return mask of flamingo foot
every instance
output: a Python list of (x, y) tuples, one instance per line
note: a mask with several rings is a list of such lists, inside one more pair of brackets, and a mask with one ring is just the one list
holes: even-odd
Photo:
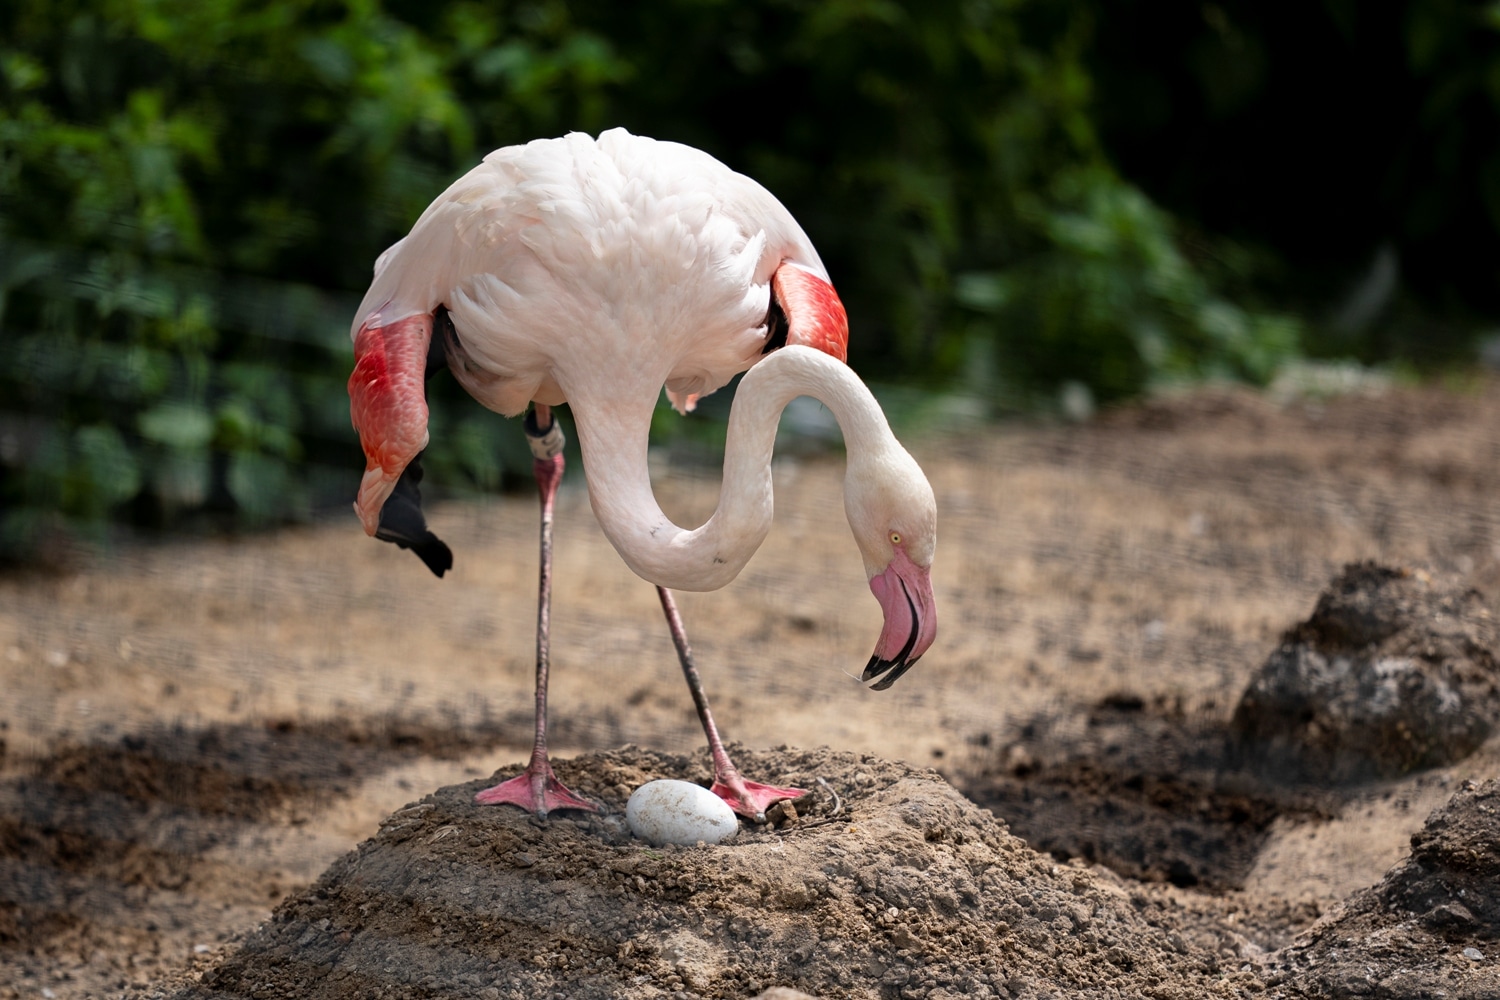
[(765, 810), (776, 801), (798, 799), (810, 793), (803, 789), (771, 786), (745, 780), (733, 774), (726, 780), (721, 777), (711, 786), (711, 791), (729, 804), (734, 812), (757, 823), (766, 822)]
[(549, 764), (544, 763), (539, 767), (531, 765), (521, 774), (477, 793), (474, 798), (475, 803), (488, 805), (511, 804), (531, 812), (541, 819), (545, 819), (552, 810), (569, 809), (597, 812), (598, 806), (567, 789), (555, 776)]

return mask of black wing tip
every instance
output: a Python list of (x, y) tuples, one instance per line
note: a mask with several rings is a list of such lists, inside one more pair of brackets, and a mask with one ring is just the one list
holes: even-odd
[(410, 550), (420, 558), (436, 576), (440, 578), (453, 566), (453, 555), (449, 546), (423, 526), (418, 532), (407, 533), (392, 529), (383, 522), (377, 531), (376, 538), (396, 545), (403, 550)]
[(453, 565), (452, 550), (428, 529), (421, 507), (419, 484), (423, 475), (419, 454), (406, 467), (382, 510), (375, 537), (414, 552), (435, 575), (441, 578)]
[(411, 546), (412, 550), (439, 579), (453, 566), (453, 556), (450, 547), (430, 532), (418, 545)]
[(767, 330), (767, 338), (761, 350), (762, 356), (787, 345), (789, 329), (789, 322), (773, 290), (770, 296), (768, 310), (765, 322)]

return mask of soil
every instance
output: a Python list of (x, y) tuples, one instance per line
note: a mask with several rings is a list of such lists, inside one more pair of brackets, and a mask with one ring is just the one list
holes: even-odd
[[(940, 508), (938, 645), (893, 690), (872, 693), (855, 682), (880, 625), (840, 510), (840, 460), (815, 454), (777, 463), (777, 528), (737, 582), (721, 592), (678, 598), (718, 717), (749, 777), (815, 788), (796, 813), (717, 848), (644, 849), (619, 824), (625, 795), (647, 777), (709, 778), (707, 759), (653, 591), (623, 567), (593, 521), (579, 475), (570, 474), (559, 504), (553, 643), (553, 745), (563, 779), (604, 801), (604, 814), (537, 822), (516, 811), (468, 803), (491, 773), (512, 774), (530, 744), (536, 502), (517, 497), (439, 506), (429, 520), (456, 552), (455, 570), (439, 582), (410, 554), (366, 540), (350, 517), (266, 536), (117, 548), (69, 570), (0, 580), (0, 996), (748, 996), (778, 986), (823, 996), (1323, 996), (1387, 988), (1387, 995), (1500, 996), (1500, 965), (1487, 898), (1441, 897), (1412, 870), (1472, 897), (1477, 890), (1442, 873), (1463, 850), (1421, 845), (1485, 837), (1483, 781), (1500, 774), (1497, 737), (1443, 766), (1334, 784), (1242, 767), (1231, 719), (1244, 691), (1345, 565), (1371, 559), (1398, 572), (1449, 575), (1490, 602), (1500, 588), (1500, 384), (1284, 401), (1216, 388), (1107, 413), (1083, 426), (972, 427), (949, 415), (906, 434), (933, 482)], [(663, 506), (683, 523), (704, 517), (717, 498), (714, 470), (661, 454), (655, 476)], [(1402, 926), (1399, 948), (1373, 956), (1370, 934)], [(1474, 806), (1417, 838), (1429, 813)]]
[(1412, 837), (1412, 855), (1392, 869), (1378, 885), (1357, 891), (1315, 927), (1271, 961), (1265, 980), (1274, 986), (1294, 981), (1311, 997), (1360, 995), (1395, 1000), (1418, 996), (1443, 996), (1461, 1000), (1500, 997), (1500, 979), (1490, 969), (1483, 975), (1474, 975), (1482, 966), (1495, 961), (1500, 930), (1500, 779), (1465, 783), (1451, 801), (1433, 813), (1424, 828)]
[(1351, 781), (1378, 775), (1394, 776), (1461, 760), (1485, 741), (1500, 721), (1500, 669), (1494, 654), (1500, 632), (1483, 595), (1452, 575), (1395, 569), (1368, 562), (1350, 565), (1323, 593), (1310, 619), (1289, 631), (1244, 692), (1231, 721), (1245, 751), (1256, 758), (1260, 768), (1325, 780)]
[(1172, 928), (1150, 919), (1150, 902), (1134, 905), (1120, 880), (1059, 866), (1030, 850), (934, 772), (854, 753), (777, 751), (741, 754), (748, 765), (779, 780), (814, 786), (795, 820), (743, 832), (732, 846), (652, 849), (633, 839), (620, 818), (626, 791), (656, 777), (694, 777), (704, 762), (629, 749), (570, 760), (562, 780), (605, 802), (606, 813), (539, 823), (515, 810), (486, 809), (471, 802), (482, 781), (449, 787), (393, 815), (377, 836), (335, 864), (314, 887), (279, 907), (273, 919), (196, 987), (168, 995), (360, 998), (377, 996), (645, 998), (674, 993), (716, 998), (751, 997), (773, 983), (820, 995), (1037, 996), (1056, 986), (1182, 997), (1235, 996), (1234, 962), (1177, 947)]

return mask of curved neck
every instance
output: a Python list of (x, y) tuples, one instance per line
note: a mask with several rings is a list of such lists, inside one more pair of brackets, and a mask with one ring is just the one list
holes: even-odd
[(720, 499), (714, 514), (699, 528), (688, 530), (673, 523), (657, 505), (650, 481), (647, 459), (648, 436), (655, 399), (626, 403), (618, 392), (583, 394), (574, 410), (593, 509), (605, 533), (630, 568), (650, 582), (673, 589), (699, 591), (719, 589), (735, 578), (766, 537), (774, 514), (771, 462), (780, 413), (791, 400), (805, 394), (825, 404), (837, 419), (850, 455), (900, 448), (871, 392), (847, 366), (818, 350), (792, 345), (773, 352), (743, 375), (729, 419)]

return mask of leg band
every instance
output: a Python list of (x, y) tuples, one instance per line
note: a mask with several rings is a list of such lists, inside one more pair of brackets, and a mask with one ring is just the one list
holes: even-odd
[(537, 426), (535, 410), (527, 411), (524, 420), (524, 427), (532, 454), (538, 460), (549, 460), (563, 452), (566, 439), (559, 422), (553, 417), (548, 429), (542, 430)]

